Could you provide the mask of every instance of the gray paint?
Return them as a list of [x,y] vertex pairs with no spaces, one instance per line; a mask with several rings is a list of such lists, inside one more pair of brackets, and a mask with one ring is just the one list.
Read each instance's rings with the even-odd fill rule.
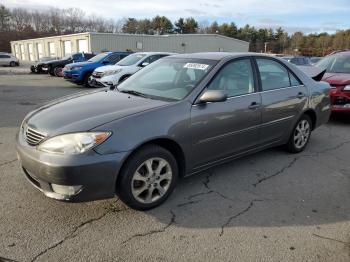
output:
[[[262,93],[257,85],[255,93],[230,98],[222,102],[201,104],[198,99],[209,82],[225,63],[234,59],[262,56],[257,54],[214,53],[179,55],[174,57],[200,58],[218,60],[215,67],[184,100],[176,102],[167,102],[126,95],[113,90],[104,90],[89,94],[78,94],[43,107],[29,114],[25,119],[29,126],[45,131],[49,137],[65,133],[90,130],[101,131],[110,131],[114,134],[106,141],[88,153],[77,156],[55,156],[50,159],[50,154],[39,152],[25,143],[19,134],[17,142],[17,149],[25,168],[31,170],[38,178],[49,182],[51,174],[62,174],[68,165],[68,170],[73,175],[59,181],[69,185],[76,176],[80,177],[82,171],[89,173],[89,167],[92,170],[88,180],[73,180],[76,183],[85,183],[85,190],[83,196],[77,198],[78,200],[105,197],[113,191],[119,170],[129,155],[142,145],[156,139],[164,139],[174,142],[181,148],[185,158],[185,175],[197,172],[217,164],[270,147],[285,144],[288,140],[295,124],[307,110],[316,114],[315,128],[329,120],[330,111],[329,84],[314,81],[292,65],[275,58],[264,56],[269,59],[278,60],[295,73],[304,85],[279,89]],[[261,104],[260,108],[250,108],[253,102]],[[106,166],[98,171],[96,167],[102,164]],[[304,97],[298,97],[300,92],[304,93]],[[106,188],[100,187],[102,180]],[[137,73],[132,77],[137,77]]]

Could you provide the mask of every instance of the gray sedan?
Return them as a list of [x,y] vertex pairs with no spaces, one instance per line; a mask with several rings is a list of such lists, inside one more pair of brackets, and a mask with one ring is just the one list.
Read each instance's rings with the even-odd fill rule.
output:
[[300,153],[308,144],[312,130],[329,120],[330,111],[329,84],[315,81],[293,65],[280,59],[253,53],[238,54],[220,52],[177,55],[161,59],[140,71],[113,89],[104,89],[91,93],[81,93],[56,100],[28,114],[25,118],[16,139],[18,156],[26,178],[38,189],[51,198],[68,201],[86,201],[119,196],[126,204],[135,209],[144,210],[158,206],[171,194],[179,177],[195,174],[213,166],[271,147],[283,145],[292,153]]

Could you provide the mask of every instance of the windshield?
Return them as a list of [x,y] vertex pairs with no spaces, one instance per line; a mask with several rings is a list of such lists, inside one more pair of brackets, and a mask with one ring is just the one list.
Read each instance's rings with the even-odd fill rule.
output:
[[323,69],[327,69],[328,74],[329,73],[343,73],[350,74],[350,56],[338,55],[334,55],[323,58],[319,62],[314,65]]
[[103,53],[99,54],[93,57],[88,60],[90,62],[97,62],[106,57],[109,53]]
[[216,61],[199,59],[180,59],[174,58],[172,59],[162,59],[155,62],[141,70],[126,80],[118,86],[120,92],[138,93],[151,98],[175,101],[181,100],[187,96],[211,69],[215,65]]
[[116,65],[123,66],[128,66],[132,65],[136,63],[146,56],[146,54],[132,54],[119,61]]

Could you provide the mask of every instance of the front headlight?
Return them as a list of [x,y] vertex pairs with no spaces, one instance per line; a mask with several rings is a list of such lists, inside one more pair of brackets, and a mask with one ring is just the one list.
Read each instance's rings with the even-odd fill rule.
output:
[[38,145],[38,150],[51,153],[62,154],[78,154],[83,153],[106,140],[111,134],[110,132],[86,132],[82,133],[76,133],[60,135],[49,139]]
[[103,75],[103,76],[114,75],[119,73],[123,70],[121,69],[116,69],[118,70],[106,71]]
[[71,70],[78,70],[82,69],[82,66],[74,66],[69,69]]
[[350,85],[346,85],[344,89],[342,90],[346,91],[350,91]]

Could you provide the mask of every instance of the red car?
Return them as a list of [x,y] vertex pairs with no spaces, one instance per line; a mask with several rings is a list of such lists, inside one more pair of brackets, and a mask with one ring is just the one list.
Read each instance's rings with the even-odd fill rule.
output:
[[331,86],[331,92],[330,90],[331,100],[332,112],[350,112],[350,51],[343,51],[325,57],[316,64],[316,66],[322,68],[326,68],[327,70],[322,80],[328,82]]

